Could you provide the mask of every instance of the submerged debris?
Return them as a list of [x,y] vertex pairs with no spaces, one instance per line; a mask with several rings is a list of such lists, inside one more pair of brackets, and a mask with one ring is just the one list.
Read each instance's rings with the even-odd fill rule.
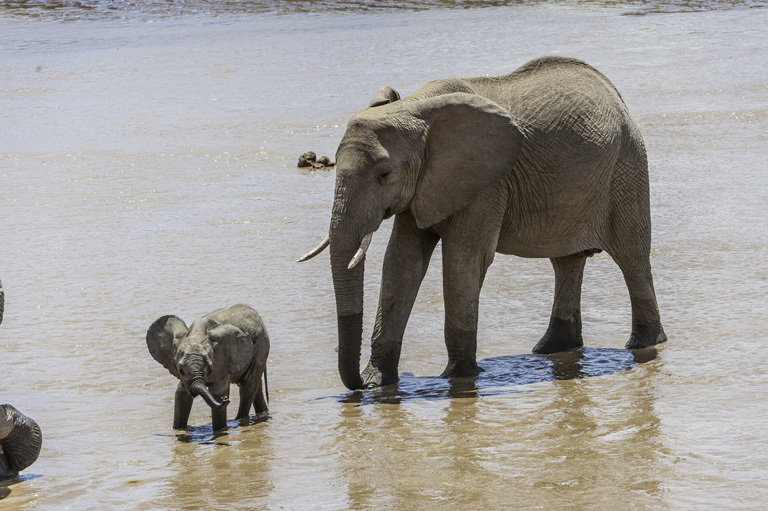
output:
[[315,153],[311,151],[305,153],[299,158],[298,165],[299,168],[310,168],[313,170],[329,170],[330,168],[335,166],[335,162],[332,162],[329,157],[323,156],[318,159]]

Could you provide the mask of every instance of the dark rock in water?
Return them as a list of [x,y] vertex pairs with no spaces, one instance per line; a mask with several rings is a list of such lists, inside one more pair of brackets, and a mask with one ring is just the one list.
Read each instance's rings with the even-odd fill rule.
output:
[[316,154],[311,151],[305,153],[299,158],[298,167],[303,168],[308,167],[312,167],[317,161]]
[[310,151],[303,154],[299,159],[297,167],[302,168],[310,168],[313,170],[325,170],[336,165],[331,161],[329,157],[323,156],[318,159],[315,152]]

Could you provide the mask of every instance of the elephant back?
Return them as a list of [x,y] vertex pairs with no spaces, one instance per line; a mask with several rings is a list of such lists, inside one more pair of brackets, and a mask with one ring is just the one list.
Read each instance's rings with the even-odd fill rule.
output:
[[0,439],[0,444],[9,468],[16,472],[23,470],[28,467],[37,460],[42,446],[42,433],[38,424],[11,405],[0,405],[0,420],[4,420],[11,428],[7,435]]

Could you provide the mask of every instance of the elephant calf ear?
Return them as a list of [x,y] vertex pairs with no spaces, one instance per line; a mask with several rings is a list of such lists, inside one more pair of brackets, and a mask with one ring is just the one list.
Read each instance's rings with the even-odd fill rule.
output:
[[394,102],[400,99],[399,93],[393,88],[389,86],[384,86],[379,89],[370,101],[369,108],[379,106],[390,103]]
[[251,361],[253,357],[253,343],[250,337],[242,329],[230,324],[222,324],[208,330],[208,335],[213,347],[212,374],[213,380],[221,380],[232,374],[242,371]]
[[497,104],[476,94],[452,93],[417,101],[413,106],[415,115],[427,122],[426,158],[411,208],[419,228],[429,227],[453,214],[468,204],[486,189],[495,184],[511,171],[520,153],[523,138],[521,132],[506,110]]
[[175,339],[182,338],[187,334],[188,329],[183,320],[173,315],[166,315],[156,320],[150,327],[147,332],[146,341],[148,349],[153,358],[167,369],[174,376],[179,377],[174,361],[175,351]]

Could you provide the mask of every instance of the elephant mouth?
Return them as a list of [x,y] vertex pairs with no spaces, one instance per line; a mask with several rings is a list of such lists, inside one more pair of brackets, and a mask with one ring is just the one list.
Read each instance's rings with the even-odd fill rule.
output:
[[391,208],[389,207],[385,210],[383,218],[385,219],[389,219],[393,214]]

